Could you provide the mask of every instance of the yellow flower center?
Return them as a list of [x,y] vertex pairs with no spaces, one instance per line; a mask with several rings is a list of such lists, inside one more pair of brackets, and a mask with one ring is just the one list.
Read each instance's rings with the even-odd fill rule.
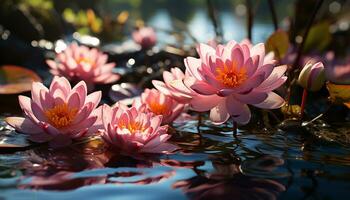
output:
[[45,111],[45,115],[48,119],[49,121],[54,127],[59,128],[65,127],[72,123],[72,122],[75,118],[78,111],[78,109],[76,108],[69,108],[67,104],[66,103],[62,103],[64,104],[57,105],[52,108]]
[[167,111],[167,105],[165,104],[160,104],[157,102],[154,101],[150,103],[149,102],[148,106],[151,111],[155,114],[158,115],[165,114]]
[[76,59],[76,63],[79,64],[84,62],[87,63],[92,64],[92,60],[88,58],[84,57],[80,57],[77,61]]
[[233,68],[231,68],[229,69],[228,67],[224,66],[224,68],[217,68],[216,70],[217,74],[216,77],[220,82],[226,86],[231,87],[235,87],[241,85],[247,78],[246,70],[243,68],[239,70],[239,71]]
[[145,129],[145,127],[143,127],[142,123],[138,122],[131,122],[127,124],[119,124],[119,127],[123,129],[127,129],[131,132],[129,133],[134,133],[138,131],[143,132]]

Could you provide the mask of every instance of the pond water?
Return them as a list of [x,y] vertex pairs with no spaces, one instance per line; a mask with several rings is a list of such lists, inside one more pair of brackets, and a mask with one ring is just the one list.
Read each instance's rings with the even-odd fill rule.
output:
[[[48,150],[44,145],[13,153],[1,153],[0,158],[0,199],[155,199],[305,199],[345,199],[349,196],[350,166],[350,148],[332,143],[312,140],[298,131],[285,132],[281,130],[257,133],[246,130],[239,130],[238,135],[233,138],[231,124],[214,127],[209,121],[204,120],[198,129],[197,120],[193,119],[174,124],[172,143],[177,144],[182,150],[170,155],[125,155],[107,150],[103,144],[96,139],[86,143],[75,144],[71,147],[60,150]],[[9,127],[3,127],[2,135]]]

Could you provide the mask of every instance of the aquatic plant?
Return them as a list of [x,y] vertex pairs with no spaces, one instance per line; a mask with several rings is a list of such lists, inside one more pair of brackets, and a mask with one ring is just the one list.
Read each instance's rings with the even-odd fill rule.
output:
[[31,98],[21,95],[18,97],[20,106],[24,113],[24,117],[7,117],[5,121],[17,131],[28,135],[31,141],[40,143],[47,142],[53,147],[60,147],[68,145],[72,142],[72,139],[79,139],[97,130],[93,125],[97,119],[97,116],[95,110],[101,99],[101,92],[99,91],[87,95],[87,88],[84,81],[80,82],[72,88],[67,78],[55,76],[49,88],[45,87],[42,83],[36,82],[32,83]]
[[140,102],[145,105],[145,107],[148,111],[153,113],[157,115],[162,115],[163,119],[162,120],[162,124],[168,124],[174,121],[181,113],[184,109],[185,105],[178,102],[171,98],[171,97],[167,96],[155,89],[145,89],[143,93],[141,94],[141,98]]
[[148,153],[167,153],[175,150],[176,146],[166,142],[172,136],[167,133],[168,125],[161,126],[162,120],[162,115],[156,115],[150,112],[143,112],[145,105],[141,105],[138,109],[134,105],[130,108],[122,104],[118,103],[111,107],[107,105],[102,105],[102,115],[103,129],[101,134],[103,139],[111,146],[128,153],[135,153],[139,152]]
[[251,113],[247,104],[266,109],[275,109],[281,107],[285,100],[272,91],[284,83],[287,78],[284,74],[287,68],[285,65],[275,67],[274,61],[269,59],[265,59],[265,49],[264,44],[258,44],[252,47],[246,44],[240,44],[235,41],[230,41],[226,46],[218,45],[215,49],[205,44],[201,44],[196,48],[200,58],[188,57],[185,60],[186,70],[194,79],[194,81],[185,81],[189,87],[197,93],[205,96],[206,100],[212,102],[207,104],[201,102],[201,96],[197,96],[190,101],[193,110],[202,111],[210,110],[210,119],[216,124],[222,124],[232,117],[234,121],[240,124],[247,124],[251,117]]
[[108,56],[95,48],[90,49],[87,47],[82,45],[80,46],[75,43],[71,43],[63,52],[56,54],[56,60],[48,60],[46,61],[50,68],[51,73],[56,76],[63,76],[71,81],[76,82],[80,80],[84,80],[88,86],[89,89],[93,87],[94,84],[103,84],[112,83],[118,80],[120,77],[119,75],[112,72],[112,70],[115,66],[115,63],[107,63]]
[[157,37],[155,32],[153,28],[149,27],[139,27],[141,28],[137,28],[134,32],[133,30],[132,36],[133,40],[138,44],[144,49],[147,49],[152,47],[156,44],[157,40]]

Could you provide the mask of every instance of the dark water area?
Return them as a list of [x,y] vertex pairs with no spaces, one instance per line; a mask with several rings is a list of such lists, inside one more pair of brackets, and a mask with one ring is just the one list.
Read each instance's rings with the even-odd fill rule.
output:
[[[240,130],[235,138],[232,134],[231,125],[214,126],[205,119],[198,130],[197,120],[189,120],[174,125],[171,142],[181,147],[181,151],[168,155],[123,155],[118,152],[108,150],[98,139],[94,139],[87,143],[78,143],[60,150],[48,150],[48,147],[40,146],[26,150],[13,153],[1,153],[0,158],[1,175],[0,182],[0,199],[161,199],[302,199],[347,199],[349,195],[350,167],[350,147],[328,142],[311,140],[306,136],[297,131],[291,131],[287,132],[280,130],[269,132],[253,133],[247,130]],[[9,127],[4,126],[3,132]]]

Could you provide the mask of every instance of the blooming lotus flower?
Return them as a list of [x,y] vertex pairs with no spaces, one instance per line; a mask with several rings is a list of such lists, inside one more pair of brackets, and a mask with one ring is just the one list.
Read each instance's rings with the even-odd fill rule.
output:
[[162,123],[167,124],[172,122],[180,115],[184,108],[184,104],[179,103],[170,97],[165,95],[157,90],[155,89],[145,89],[145,90],[141,95],[141,103],[146,105],[146,109],[151,112],[157,115],[162,115],[163,119]]
[[48,90],[42,83],[36,82],[32,83],[31,98],[20,95],[19,98],[19,103],[24,113],[25,117],[10,117],[5,119],[7,123],[18,131],[29,135],[29,139],[34,142],[50,142],[50,145],[54,147],[60,147],[70,144],[72,139],[80,138],[96,130],[93,126],[98,116],[96,116],[97,109],[95,110],[101,99],[101,93],[100,91],[87,95],[87,87],[84,81],[79,82],[75,87],[71,88],[70,84],[66,78],[55,76]]
[[298,80],[299,85],[308,90],[313,91],[317,91],[321,89],[324,84],[325,80],[325,76],[324,67],[322,62],[318,62],[314,64],[310,63],[307,63],[303,68],[299,75]]
[[115,63],[107,63],[108,56],[94,48],[90,49],[85,46],[78,46],[75,42],[70,45],[62,52],[57,54],[56,60],[48,60],[46,61],[50,68],[51,68],[50,72],[54,75],[63,76],[72,81],[84,80],[89,87],[96,83],[101,84],[106,84],[111,83],[116,81],[121,77],[117,74],[112,73],[112,69],[115,67]]
[[153,47],[156,44],[157,38],[156,34],[153,28],[149,27],[144,27],[136,29],[132,34],[132,37],[135,42],[140,45],[141,45],[141,47],[145,49]]
[[[156,153],[167,153],[175,150],[176,146],[165,142],[172,136],[166,133],[168,126],[161,126],[162,119],[162,115],[155,115],[151,113],[140,112],[143,109],[139,109],[133,106],[130,108],[122,104],[117,103],[114,107],[110,107],[107,105],[103,105],[102,110],[102,120],[104,128],[102,132],[102,138],[110,145],[129,153],[139,152]],[[145,105],[140,106],[144,107]]]
[[[230,41],[226,46],[218,45],[215,49],[205,44],[200,44],[197,49],[200,58],[188,57],[185,60],[186,72],[189,73],[189,80],[184,81],[185,85],[202,96],[194,96],[190,102],[192,109],[199,111],[205,111],[210,110],[210,118],[216,124],[220,124],[226,122],[230,116],[238,123],[245,124],[249,122],[251,115],[248,104],[261,108],[270,109],[275,109],[281,107],[284,103],[283,99],[272,91],[280,86],[285,82],[287,78],[284,74],[287,68],[286,66],[281,66],[275,67],[273,59],[265,56],[265,49],[264,44],[258,44],[251,47],[247,44],[240,44],[234,41]],[[180,84],[174,87],[184,87]]]

